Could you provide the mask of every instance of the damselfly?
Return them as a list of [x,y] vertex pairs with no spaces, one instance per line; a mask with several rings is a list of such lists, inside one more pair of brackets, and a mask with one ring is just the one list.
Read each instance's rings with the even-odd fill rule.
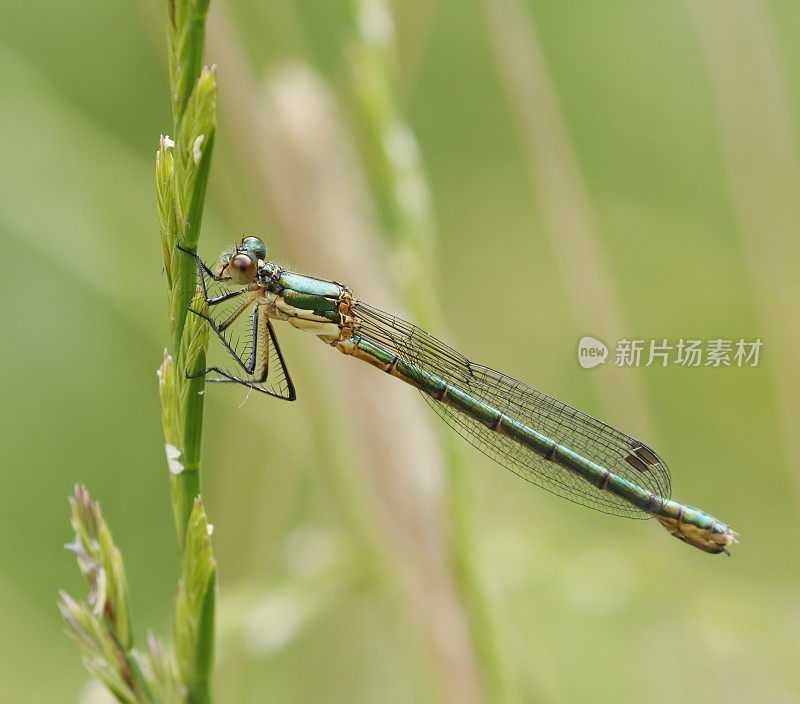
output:
[[266,260],[267,250],[261,239],[249,236],[223,257],[214,272],[195,253],[184,250],[196,258],[200,285],[210,314],[192,311],[206,319],[229,353],[224,361],[203,371],[208,381],[236,383],[287,401],[297,397],[270,321],[279,319],[316,336],[341,352],[362,360],[420,390],[428,403],[457,433],[490,458],[530,482],[564,498],[602,512],[632,518],[655,518],[674,536],[708,553],[728,552],[727,547],[736,541],[736,532],[701,510],[670,500],[670,474],[664,461],[647,445],[554,398],[487,367],[473,363],[420,328],[356,299],[349,288],[341,284],[288,271]]

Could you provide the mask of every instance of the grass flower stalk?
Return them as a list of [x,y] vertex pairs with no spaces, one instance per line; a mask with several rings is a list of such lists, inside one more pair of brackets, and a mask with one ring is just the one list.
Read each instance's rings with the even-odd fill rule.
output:
[[196,498],[200,494],[199,464],[203,414],[203,377],[187,378],[205,368],[205,351],[208,340],[207,327],[194,316],[187,318],[187,311],[196,291],[196,272],[194,260],[177,249],[178,244],[193,251],[197,248],[215,133],[217,88],[214,70],[201,66],[205,34],[205,18],[209,3],[172,0],[167,2],[168,51],[175,138],[161,137],[156,157],[156,190],[167,293],[171,340],[158,374],[166,452],[172,484],[173,507],[179,544],[183,546],[187,524]]
[[166,0],[166,12],[174,139],[161,136],[156,157],[156,190],[167,293],[171,339],[158,372],[158,378],[166,456],[170,476],[174,517],[181,554],[182,576],[177,597],[175,623],[175,648],[178,676],[190,704],[206,704],[211,701],[210,682],[213,665],[216,565],[211,549],[209,527],[200,495],[200,457],[204,404],[204,377],[196,375],[205,369],[208,329],[202,317],[186,315],[190,304],[198,311],[206,310],[202,296],[197,293],[195,260],[177,247],[197,251],[215,135],[217,90],[215,70],[202,65],[205,41],[205,22],[209,0]]

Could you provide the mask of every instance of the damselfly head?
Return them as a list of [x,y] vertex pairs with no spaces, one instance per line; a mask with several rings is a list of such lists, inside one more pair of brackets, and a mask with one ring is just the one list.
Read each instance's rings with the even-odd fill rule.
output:
[[258,272],[258,265],[257,261],[252,254],[246,251],[238,251],[230,259],[227,266],[228,274],[234,283],[240,285],[246,285],[252,283],[255,279]]
[[222,255],[216,272],[218,276],[229,277],[232,282],[239,285],[247,285],[253,282],[258,274],[259,268],[266,259],[266,246],[259,238],[252,236],[244,236],[240,244],[231,251],[226,252]]
[[266,247],[262,240],[254,236],[245,236],[234,252],[229,255],[227,264],[228,274],[233,282],[240,285],[246,285],[252,283],[257,276],[260,264],[266,260]]

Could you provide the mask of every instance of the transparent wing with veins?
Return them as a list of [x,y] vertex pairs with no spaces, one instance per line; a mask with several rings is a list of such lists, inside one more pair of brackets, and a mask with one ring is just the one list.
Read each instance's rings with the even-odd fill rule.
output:
[[[605,468],[622,478],[646,489],[665,501],[670,497],[670,476],[666,463],[644,443],[558,400],[490,368],[475,363],[416,326],[358,300],[355,310],[361,321],[359,335],[394,352],[398,357],[441,379],[508,416],[549,437],[560,445]],[[508,436],[497,432],[449,405],[423,394],[426,401],[450,427],[488,457],[530,482],[571,501],[606,513],[634,518],[648,518],[652,516],[611,493],[603,491],[581,477],[527,449]]]

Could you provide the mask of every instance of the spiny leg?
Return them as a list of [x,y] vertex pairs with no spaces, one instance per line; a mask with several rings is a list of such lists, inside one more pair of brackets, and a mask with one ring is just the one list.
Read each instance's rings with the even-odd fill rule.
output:
[[[245,363],[241,355],[236,352],[225,337],[224,332],[249,306],[258,296],[254,294],[221,324],[217,324],[213,318],[190,307],[190,311],[206,320],[222,342],[227,350],[245,372],[251,375],[255,373],[258,348],[258,333],[263,335],[263,344],[261,351],[262,370],[260,376],[246,379],[234,375],[215,365],[197,374],[186,376],[192,378],[215,372],[222,378],[211,378],[207,381],[238,383],[283,400],[293,401],[296,397],[295,389],[284,360],[271,323],[268,316],[259,311],[258,304],[254,310],[249,362]],[[194,257],[197,263],[198,273],[205,302],[210,307],[242,295],[249,289],[245,288],[215,297],[209,297],[205,276],[216,282],[229,282],[232,278],[218,275],[209,269],[196,252],[176,244],[179,250]],[[269,376],[270,343],[272,344],[279,369],[275,377],[284,381],[285,387],[280,386],[263,387]]]
[[[258,324],[258,307],[257,305],[253,315],[253,328],[252,339],[250,349],[250,362],[246,363],[225,337],[224,332],[255,300],[256,295],[254,293],[251,298],[239,307],[223,324],[218,326],[216,322],[209,316],[192,308],[189,308],[190,312],[194,313],[207,321],[212,329],[217,335],[225,347],[245,372],[252,374],[253,373],[255,354],[255,348],[257,344]],[[194,376],[206,375],[210,370],[215,370],[227,377],[233,380],[238,380],[216,367],[211,367]]]
[[[251,291],[251,296],[221,323],[217,323],[213,318],[189,306],[189,311],[206,320],[222,342],[225,347],[241,368],[248,374],[254,374],[257,357],[258,337],[261,319],[263,342],[262,354],[263,370],[259,378],[244,379],[237,377],[215,365],[193,375],[186,375],[190,378],[207,375],[212,372],[220,374],[223,378],[207,380],[218,382],[234,382],[246,385],[261,384],[266,381],[269,371],[268,361],[270,336],[274,340],[274,334],[266,316],[258,316],[258,306],[254,309],[250,353],[250,361],[246,363],[240,354],[231,346],[224,333],[257,298],[257,294]],[[246,288],[216,297],[209,297],[204,272],[214,281],[230,281],[229,277],[217,276],[204,264],[198,254],[177,244],[178,249],[195,257],[198,267],[198,273],[206,305],[213,306],[241,295],[246,292]],[[290,384],[292,399],[294,395],[293,386]],[[278,349],[278,354],[282,365],[283,361]]]
[[219,324],[215,323],[215,331],[219,334],[223,333],[230,325],[234,323],[245,310],[256,300],[258,293],[256,292],[252,292],[250,297],[228,316],[228,318]]
[[[211,317],[189,306],[188,311],[206,320],[225,346],[243,369],[247,370],[247,365],[230,345],[224,336],[224,332],[247,308],[255,299],[254,294],[244,303],[219,326]],[[198,273],[205,301],[208,306],[213,306],[241,295],[247,291],[243,288],[217,297],[209,297],[203,272],[204,270],[212,278],[217,281],[230,280],[225,277],[219,277],[213,274],[205,265],[197,254],[177,244],[177,248],[186,253],[195,257],[198,265]],[[210,368],[193,376],[205,375],[214,368]],[[218,373],[225,374],[221,370],[217,369]]]
[[[216,366],[210,367],[203,371],[189,377],[203,376],[213,371],[225,378],[217,379],[208,379],[208,381],[225,383],[232,382],[240,383],[248,386],[254,384],[261,384],[265,382],[269,373],[269,341],[272,336],[271,326],[266,315],[259,315],[259,309],[257,305],[253,314],[252,334],[250,348],[250,360],[248,364],[237,354],[225,338],[219,333],[214,324],[208,317],[198,313],[208,321],[218,334],[224,345],[247,374],[253,375],[256,368],[256,362],[259,358],[263,368],[260,377],[244,378],[236,377]],[[261,333],[263,341],[260,351],[258,344],[259,333]],[[236,315],[240,314],[245,307],[241,307]]]
[[[247,379],[237,378],[223,372],[222,373],[228,380],[236,382],[283,400],[294,401],[296,397],[295,389],[281,352],[270,318],[258,306],[254,312],[253,335],[251,343],[251,363],[249,367],[251,375],[258,368],[255,361],[259,358],[262,371],[260,376]],[[271,351],[270,344],[275,354],[273,361],[277,361],[277,370],[272,378],[279,382],[282,377],[287,388],[275,385],[274,381],[269,383],[269,389],[263,386],[270,375],[269,359]],[[260,350],[260,356],[257,356],[258,338],[259,333],[262,337],[262,344]],[[224,381],[220,379],[215,381]]]
[[266,327],[268,320],[267,315],[259,315],[260,309],[256,304],[253,315],[253,319],[251,343],[250,362],[246,370],[250,374],[255,373],[257,355],[258,339],[259,333],[261,333],[263,342],[260,350],[260,361],[263,367],[261,378],[257,379],[247,380],[257,383],[263,383],[267,378],[269,370],[268,360],[269,354],[269,340]]
[[195,258],[198,263],[198,268],[204,270],[209,277],[216,281],[223,281],[230,280],[229,277],[223,277],[212,272],[204,263],[197,252],[184,247],[178,243],[175,244],[176,248],[185,253],[190,255]]
[[[208,382],[237,383],[282,400],[294,401],[296,397],[295,388],[287,368],[270,320],[261,308],[256,307],[253,318],[252,334],[250,346],[250,361],[246,366],[239,355],[233,350],[224,337],[219,336],[223,343],[245,372],[252,375],[256,373],[258,359],[260,360],[261,370],[259,375],[248,378],[242,378],[217,366],[210,367],[196,376],[200,376],[213,372],[219,374],[221,378],[209,378]],[[273,361],[278,365],[273,370],[272,381],[268,382],[270,375],[269,358],[274,349]],[[258,334],[261,334],[263,342],[259,351]],[[281,386],[281,379],[285,385]]]
[[213,306],[236,297],[240,295],[246,291],[246,289],[242,289],[225,294],[217,297],[209,298],[205,289],[205,285],[203,285],[204,298],[207,305],[209,306]]
[[197,263],[198,269],[198,275],[203,293],[204,299],[207,305],[213,306],[241,295],[247,289],[242,289],[218,296],[214,297],[209,297],[204,273],[214,281],[219,282],[231,281],[230,277],[221,276],[213,273],[202,260],[197,253],[183,247],[179,243],[175,246],[181,251],[194,257]]

